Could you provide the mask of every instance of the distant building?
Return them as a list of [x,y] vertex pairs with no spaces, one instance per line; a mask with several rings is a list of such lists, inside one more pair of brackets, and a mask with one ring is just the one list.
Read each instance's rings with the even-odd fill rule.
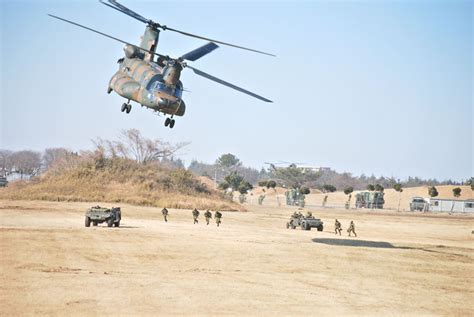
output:
[[474,200],[470,199],[471,200],[462,200],[446,199],[430,198],[426,200],[428,204],[428,210],[435,212],[470,212],[474,213]]

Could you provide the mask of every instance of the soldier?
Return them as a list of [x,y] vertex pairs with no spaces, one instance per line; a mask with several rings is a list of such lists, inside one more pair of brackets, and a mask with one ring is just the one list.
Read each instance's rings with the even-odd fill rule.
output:
[[295,211],[292,216],[294,218],[298,218],[298,213]]
[[340,236],[341,235],[342,227],[341,229],[341,224],[336,218],[335,223],[335,232],[336,236],[338,232]]
[[192,212],[193,217],[194,221],[194,224],[198,223],[199,211],[195,208]]
[[355,237],[357,237],[357,235],[355,231],[355,225],[353,221],[351,221],[350,224],[349,229],[348,227],[347,231],[349,234],[350,237],[352,232],[353,234],[354,232]]
[[161,212],[162,212],[164,219],[165,222],[167,222],[168,211],[167,208],[163,208]]
[[222,214],[218,211],[216,211],[215,214],[214,218],[215,218],[217,226],[219,227],[219,226],[221,222]]
[[303,214],[300,212],[299,211],[297,215],[298,217],[299,218],[303,218]]
[[212,213],[208,210],[207,210],[204,215],[205,217],[205,219],[208,226],[210,221],[210,220],[212,217]]
[[325,196],[322,203],[322,207],[325,208],[326,206],[327,201],[328,197],[328,195],[325,195]]
[[312,212],[308,211],[306,216],[307,218],[311,218],[312,216]]

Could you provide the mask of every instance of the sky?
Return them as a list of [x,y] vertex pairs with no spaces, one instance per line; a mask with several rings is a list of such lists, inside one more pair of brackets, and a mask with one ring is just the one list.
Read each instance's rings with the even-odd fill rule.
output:
[[[0,0],[0,22],[1,33],[0,66],[0,148],[14,150],[65,147],[72,150],[91,149],[94,138],[115,139],[121,129],[137,128],[147,137],[173,142],[191,142],[178,156],[188,164],[194,159],[212,164],[221,153],[234,153],[245,165],[257,168],[266,167],[265,162],[287,161],[329,167],[340,172],[393,177],[404,179],[409,176],[461,180],[473,175],[473,17],[473,1],[237,1],[119,1],[144,16],[177,29],[273,53],[278,57],[270,57],[223,46],[192,64],[199,69],[243,87],[274,101],[265,103],[193,74],[191,70],[184,70],[181,78],[187,91],[183,96],[187,107],[185,117],[177,117],[174,129],[163,127],[164,118],[133,102],[130,115],[119,111],[124,99],[114,93],[106,94],[109,80],[117,69],[116,60],[123,56],[122,44],[49,17],[49,13],[83,24],[137,45],[145,25],[95,1],[18,1]],[[161,33],[158,52],[176,57],[206,43],[165,30]]]

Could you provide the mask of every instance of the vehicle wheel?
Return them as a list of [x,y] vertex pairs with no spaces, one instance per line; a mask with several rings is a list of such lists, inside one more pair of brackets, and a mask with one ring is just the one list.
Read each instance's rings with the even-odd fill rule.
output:
[[318,232],[319,231],[323,231],[323,226],[321,225],[317,227]]
[[112,227],[113,225],[113,218],[112,220],[111,218],[107,220],[107,225],[108,227]]
[[289,223],[286,223],[286,227],[288,230],[290,226]]
[[90,227],[90,225],[91,221],[89,217],[86,216],[85,219],[85,227]]
[[121,112],[125,112],[123,111],[127,110],[127,104],[125,103],[123,103],[121,108]]
[[166,127],[170,125],[171,119],[170,118],[166,118],[164,125],[166,126]]
[[292,224],[291,228],[294,229],[297,227],[293,225]]
[[128,115],[131,111],[131,107],[132,108],[131,104],[128,104],[127,107],[126,112]]
[[306,230],[310,231],[311,230],[311,226],[308,224],[307,223]]
[[175,124],[175,120],[174,119],[170,121],[169,127],[172,128],[173,128]]
[[114,224],[115,227],[119,227],[120,225],[120,221],[116,222]]
[[98,222],[94,221],[93,224],[93,226],[98,226]]

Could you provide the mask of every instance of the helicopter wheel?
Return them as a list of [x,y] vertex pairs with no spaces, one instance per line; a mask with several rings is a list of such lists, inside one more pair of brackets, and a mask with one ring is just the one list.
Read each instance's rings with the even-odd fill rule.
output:
[[171,119],[170,118],[166,118],[165,123],[164,123],[166,127],[170,125],[171,121]]
[[131,111],[131,104],[128,104],[126,109],[126,113],[129,114]]
[[173,128],[175,124],[175,120],[173,119],[171,120],[170,121],[169,127],[172,128]]
[[128,109],[128,105],[125,103],[123,103],[121,108],[121,112],[123,112],[127,110]]

